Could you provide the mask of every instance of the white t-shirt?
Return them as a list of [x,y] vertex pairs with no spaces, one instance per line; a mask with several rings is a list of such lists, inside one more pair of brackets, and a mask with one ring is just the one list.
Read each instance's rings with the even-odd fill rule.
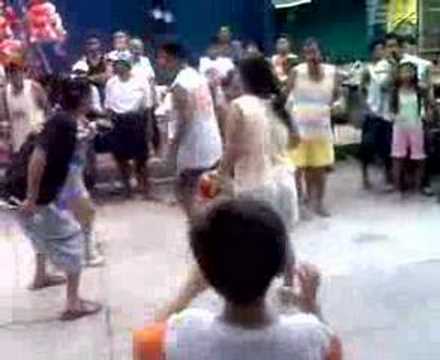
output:
[[155,74],[152,66],[150,60],[146,57],[141,57],[139,61],[133,64],[131,72],[134,77],[138,78],[138,80],[145,83],[146,90],[148,90],[148,92],[145,99],[147,108],[153,108],[155,104],[154,105],[155,100],[154,93],[154,86]]
[[330,329],[319,321],[315,316],[302,314],[281,317],[271,326],[260,329],[245,329],[233,326],[222,321],[214,314],[207,311],[193,309],[184,312],[171,318],[168,323],[165,345],[166,360],[272,360],[325,360],[330,350],[332,334]]
[[148,57],[143,56],[139,58],[139,62],[133,63],[132,68],[132,73],[133,75],[143,77],[151,81],[155,79],[155,73]]
[[216,59],[212,59],[208,57],[201,57],[199,65],[199,69],[200,73],[206,76],[211,71],[215,71],[220,78],[225,78],[228,76],[229,72],[235,70],[235,66],[230,58],[223,57],[219,57]]
[[141,81],[137,77],[133,76],[127,81],[121,81],[118,76],[113,76],[107,83],[105,93],[105,108],[112,110],[116,113],[121,114],[138,111],[146,107],[146,101],[149,95],[149,88],[148,83]]
[[[209,168],[215,165],[220,159],[222,155],[222,143],[219,126],[216,117],[214,109],[214,105],[207,79],[193,68],[189,67],[185,67],[177,76],[171,88],[179,87],[186,91],[193,110],[194,115],[187,127],[186,132],[179,145],[177,157],[177,169],[179,173],[184,170],[193,169]],[[181,121],[178,117],[177,121]]]

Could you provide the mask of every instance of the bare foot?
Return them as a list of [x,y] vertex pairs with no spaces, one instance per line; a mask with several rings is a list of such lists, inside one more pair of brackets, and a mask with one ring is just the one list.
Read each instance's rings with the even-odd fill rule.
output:
[[49,275],[45,277],[46,278],[35,280],[34,282],[29,288],[29,290],[34,291],[36,291],[48,288],[62,285],[66,283],[66,279],[62,276],[56,275]]
[[68,309],[61,315],[60,320],[63,321],[74,321],[85,317],[94,315],[99,313],[102,309],[102,305],[91,301],[79,300],[77,305],[75,307]]

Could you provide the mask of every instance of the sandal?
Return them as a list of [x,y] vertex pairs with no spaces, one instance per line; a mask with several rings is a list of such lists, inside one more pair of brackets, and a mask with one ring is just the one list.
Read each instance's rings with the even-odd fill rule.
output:
[[85,317],[92,316],[97,314],[101,311],[103,307],[100,304],[88,301],[81,300],[80,303],[80,309],[72,310],[68,310],[63,313],[60,318],[61,321],[64,321],[68,322],[78,320]]

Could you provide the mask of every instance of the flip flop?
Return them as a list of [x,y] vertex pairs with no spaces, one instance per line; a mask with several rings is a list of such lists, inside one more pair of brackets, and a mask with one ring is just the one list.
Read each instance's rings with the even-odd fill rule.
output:
[[63,276],[55,275],[51,275],[46,278],[45,282],[42,283],[37,285],[33,284],[29,286],[29,290],[33,291],[37,291],[45,289],[62,285],[63,285],[68,281]]
[[97,314],[101,311],[103,307],[100,304],[88,301],[81,301],[81,309],[79,310],[68,310],[63,313],[60,318],[61,321],[69,322],[81,319],[85,317],[92,316]]

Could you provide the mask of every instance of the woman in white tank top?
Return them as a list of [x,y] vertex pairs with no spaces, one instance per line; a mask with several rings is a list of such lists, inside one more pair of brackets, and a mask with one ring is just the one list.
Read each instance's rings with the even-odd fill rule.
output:
[[23,67],[15,65],[7,69],[8,82],[6,86],[4,98],[5,105],[10,124],[10,136],[13,153],[18,152],[20,148],[24,143],[30,134],[41,131],[45,118],[45,108],[47,103],[47,99],[44,91],[40,85],[33,81],[25,78],[25,73]]

